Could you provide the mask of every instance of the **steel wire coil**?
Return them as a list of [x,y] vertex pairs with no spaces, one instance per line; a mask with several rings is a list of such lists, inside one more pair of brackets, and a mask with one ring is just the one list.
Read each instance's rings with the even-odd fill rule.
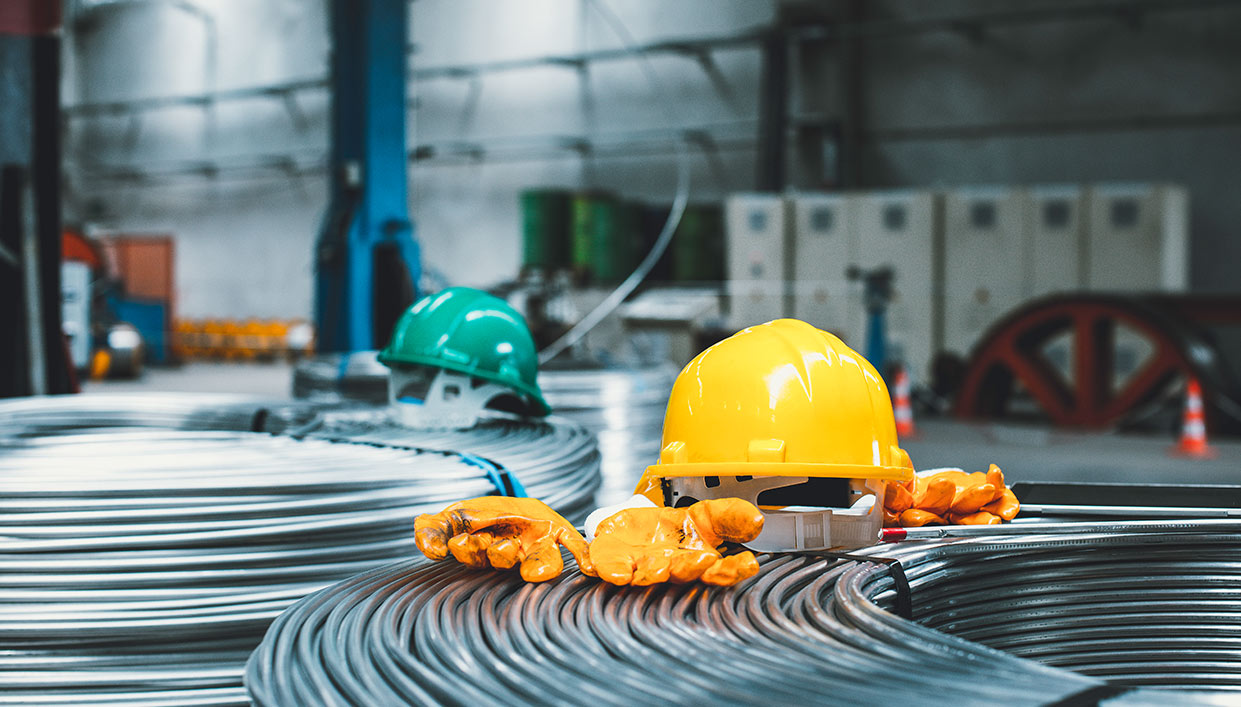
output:
[[324,403],[354,402],[380,405],[388,402],[388,368],[378,361],[378,351],[361,351],[348,354],[322,354],[299,361],[294,367],[291,381],[293,397]]
[[1241,537],[1237,521],[1182,523],[1159,524],[1155,523],[1100,524],[1099,528],[1118,527],[1131,529],[1127,532],[1025,540],[1019,537],[982,539],[951,545],[951,554],[938,559],[930,550],[910,579],[918,586],[917,618],[925,625],[1016,655],[1121,685],[1231,690],[1241,690],[1241,633]]
[[596,435],[601,456],[602,487],[597,496],[601,506],[629,499],[639,477],[646,466],[658,460],[664,413],[678,370],[670,365],[644,368],[587,370],[578,369],[548,370],[540,374],[540,384],[557,414],[581,424]]
[[[571,571],[549,583],[527,586],[511,573],[471,571],[455,563],[412,560],[373,570],[305,598],[276,619],[247,666],[246,685],[256,705],[352,704],[804,704],[811,701],[850,704],[1045,704],[1076,697],[1111,698],[1108,704],[1227,704],[1236,694],[1210,690],[1233,689],[1241,654],[1233,654],[1238,618],[1233,557],[1241,545],[1241,522],[1128,532],[1121,523],[1104,533],[987,537],[878,546],[862,553],[900,560],[911,586],[914,622],[893,614],[894,580],[884,564],[788,555],[762,555],[760,574],[735,588],[715,589],[692,585],[618,589]],[[1212,594],[1212,610],[1186,608]],[[1149,685],[1180,690],[1123,687]]]
[[553,417],[542,420],[528,420],[499,416],[481,419],[469,429],[411,429],[394,422],[386,408],[355,408],[324,411],[306,434],[312,437],[386,446],[409,446],[425,449],[462,451],[498,464],[514,473],[529,492],[558,510],[572,521],[579,521],[594,508],[593,499],[600,485],[600,456],[595,437],[583,427],[565,419]]
[[[461,499],[495,492],[495,485],[483,467],[455,452],[420,449],[399,441],[354,443],[244,431],[258,428],[300,430],[318,414],[302,405],[273,406],[231,397],[127,395],[30,399],[0,404],[0,704],[246,704],[241,678],[244,663],[272,620],[300,597],[359,572],[418,553],[412,542],[412,517]],[[528,489],[567,512],[586,508],[598,483],[597,456],[586,432],[573,425],[547,425],[544,443],[578,451],[561,454],[562,467],[545,464],[523,477]],[[525,462],[520,448],[533,438],[489,430],[482,447],[499,456],[507,439],[510,461]]]
[[[545,368],[538,374],[539,385],[556,415],[580,424],[596,435],[600,452],[603,486],[598,495],[599,504],[606,505],[629,498],[641,471],[658,458],[663,418],[669,394],[678,371],[673,365],[636,368]],[[292,388],[295,397],[323,404],[365,403],[377,405],[387,403],[387,368],[378,362],[376,352],[357,352],[349,355],[326,354],[299,362],[294,370]]]

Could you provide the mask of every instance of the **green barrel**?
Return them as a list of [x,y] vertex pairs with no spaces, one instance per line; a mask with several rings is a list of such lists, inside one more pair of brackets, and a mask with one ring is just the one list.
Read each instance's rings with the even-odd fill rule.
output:
[[584,192],[573,195],[571,203],[571,231],[570,264],[575,274],[581,279],[590,279],[593,274],[592,262],[593,258],[593,245],[595,238],[595,203],[607,196],[596,192]]
[[631,273],[636,264],[640,212],[635,204],[614,199],[601,199],[594,204],[594,234],[592,256],[592,266],[594,278],[598,283],[608,285],[619,283]]
[[580,280],[602,284],[614,284],[624,279],[634,268],[640,215],[634,205],[620,201],[613,195],[603,192],[584,192],[573,196],[571,211],[571,267]]
[[568,266],[570,259],[571,209],[572,195],[570,191],[551,189],[536,189],[523,192],[520,196],[522,215],[523,249],[523,269],[550,271]]
[[672,253],[672,279],[678,282],[719,282],[725,279],[724,219],[722,206],[718,204],[690,204],[686,209],[670,246]]

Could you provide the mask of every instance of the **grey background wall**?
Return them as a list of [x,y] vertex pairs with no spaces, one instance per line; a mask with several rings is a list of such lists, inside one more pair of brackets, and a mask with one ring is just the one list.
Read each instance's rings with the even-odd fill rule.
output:
[[[1232,193],[1241,176],[1240,6],[1072,21],[1057,20],[986,28],[979,33],[944,31],[804,46],[793,112],[826,117],[856,134],[856,187],[1121,180],[1174,181],[1190,187],[1192,205],[1191,284],[1200,291],[1237,292],[1233,267],[1241,261],[1241,201]],[[599,187],[654,201],[671,197],[674,173],[667,145],[648,131],[709,127],[723,147],[714,154],[692,149],[694,198],[706,200],[753,187],[760,54],[753,46],[715,52],[722,88],[689,56],[659,55],[650,60],[670,101],[655,99],[639,64],[628,60],[595,63],[583,71],[557,65],[412,83],[411,144],[438,147],[435,156],[411,163],[411,208],[428,269],[442,282],[485,286],[513,277],[520,260],[519,191],[534,186]],[[311,248],[324,206],[325,186],[319,166],[326,147],[328,96],[313,87],[290,94],[69,117],[66,132],[68,218],[107,231],[175,234],[177,241],[178,310],[183,317],[308,317],[311,305]],[[65,102],[72,105],[216,91],[323,78],[328,48],[323,4],[291,0],[193,0],[194,13],[175,3],[80,2],[72,3],[67,24]],[[618,40],[602,17],[580,0],[418,0],[411,5],[412,68],[461,65],[618,46]],[[728,34],[768,23],[779,13],[804,14],[795,4],[756,0],[609,0],[635,41]],[[854,14],[885,21],[1045,6],[1045,2],[875,0],[852,3],[809,3],[809,13]],[[549,146],[555,138],[589,138],[612,147],[592,155]],[[821,183],[792,162],[791,186],[811,187]],[[482,146],[483,159],[464,158],[451,144]]]
[[[860,178],[862,187],[1099,181],[1161,181],[1181,183],[1189,188],[1191,207],[1191,287],[1204,292],[1241,292],[1235,268],[1241,264],[1241,159],[1241,41],[1241,3],[1194,10],[1191,2],[1184,11],[1073,21],[1052,21],[992,27],[973,37],[967,32],[922,33],[861,42],[858,60],[860,100],[854,109],[861,122]],[[891,20],[1044,7],[1048,2],[887,1],[860,3],[866,20]],[[840,69],[839,57],[824,51],[822,60]],[[815,91],[815,78],[804,88]]]
[[[612,189],[630,197],[670,202],[676,177],[666,137],[650,138],[648,132],[714,125],[716,133],[741,139],[708,159],[700,149],[692,152],[694,199],[713,199],[751,184],[759,56],[753,47],[716,52],[723,92],[692,58],[663,55],[650,60],[669,102],[656,101],[641,66],[628,59],[591,64],[583,73],[569,67],[547,66],[484,74],[475,79],[439,78],[411,83],[410,145],[433,146],[438,155],[412,163],[410,206],[427,268],[439,282],[483,286],[513,278],[520,264],[519,191],[540,186]],[[326,149],[328,106],[325,90],[295,92],[292,107],[277,96],[217,102],[211,107],[181,105],[138,113],[70,118],[67,152],[80,156],[70,167],[70,219],[90,223],[105,231],[175,234],[178,313],[190,317],[306,317],[311,313],[311,249],[325,203],[325,182],[316,165]],[[70,24],[71,67],[66,73],[67,104],[93,103],[282,83],[325,76],[328,46],[323,2],[311,14],[295,0],[193,0],[213,19],[214,31],[199,16],[163,2],[86,11],[84,20]],[[412,69],[458,66],[621,46],[607,20],[580,0],[419,0],[411,5]],[[765,0],[631,0],[609,3],[636,43],[728,33],[770,22],[774,6]],[[556,139],[586,137],[609,147],[593,155],[551,146]],[[480,146],[488,153],[480,159],[465,158],[450,146],[462,143]],[[211,32],[218,38],[212,68]]]

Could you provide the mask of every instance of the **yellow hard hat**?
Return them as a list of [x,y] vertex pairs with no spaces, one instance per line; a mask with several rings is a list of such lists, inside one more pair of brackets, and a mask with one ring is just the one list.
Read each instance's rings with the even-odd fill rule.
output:
[[[845,501],[870,491],[881,504],[883,481],[907,481],[914,475],[909,456],[899,447],[890,397],[885,383],[871,364],[833,335],[799,320],[781,319],[743,330],[703,351],[685,367],[674,384],[665,416],[660,461],[647,468],[635,491],[662,506],[722,494],[742,496],[769,506],[800,506],[806,494],[834,495],[838,501],[811,505],[848,506]],[[797,477],[801,485],[796,493],[772,477]],[[848,480],[871,480],[851,485]]]

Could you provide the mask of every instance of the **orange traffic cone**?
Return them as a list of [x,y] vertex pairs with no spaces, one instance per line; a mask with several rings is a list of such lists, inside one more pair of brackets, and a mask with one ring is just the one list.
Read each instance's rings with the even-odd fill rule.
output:
[[1215,456],[1216,451],[1208,445],[1206,435],[1204,410],[1201,386],[1196,379],[1190,378],[1186,386],[1186,398],[1181,437],[1178,445],[1171,450],[1175,454],[1183,456],[1198,458],[1209,458]]
[[904,367],[897,368],[895,380],[895,398],[893,411],[895,420],[896,430],[899,437],[911,437],[916,435],[910,396],[910,381]]

